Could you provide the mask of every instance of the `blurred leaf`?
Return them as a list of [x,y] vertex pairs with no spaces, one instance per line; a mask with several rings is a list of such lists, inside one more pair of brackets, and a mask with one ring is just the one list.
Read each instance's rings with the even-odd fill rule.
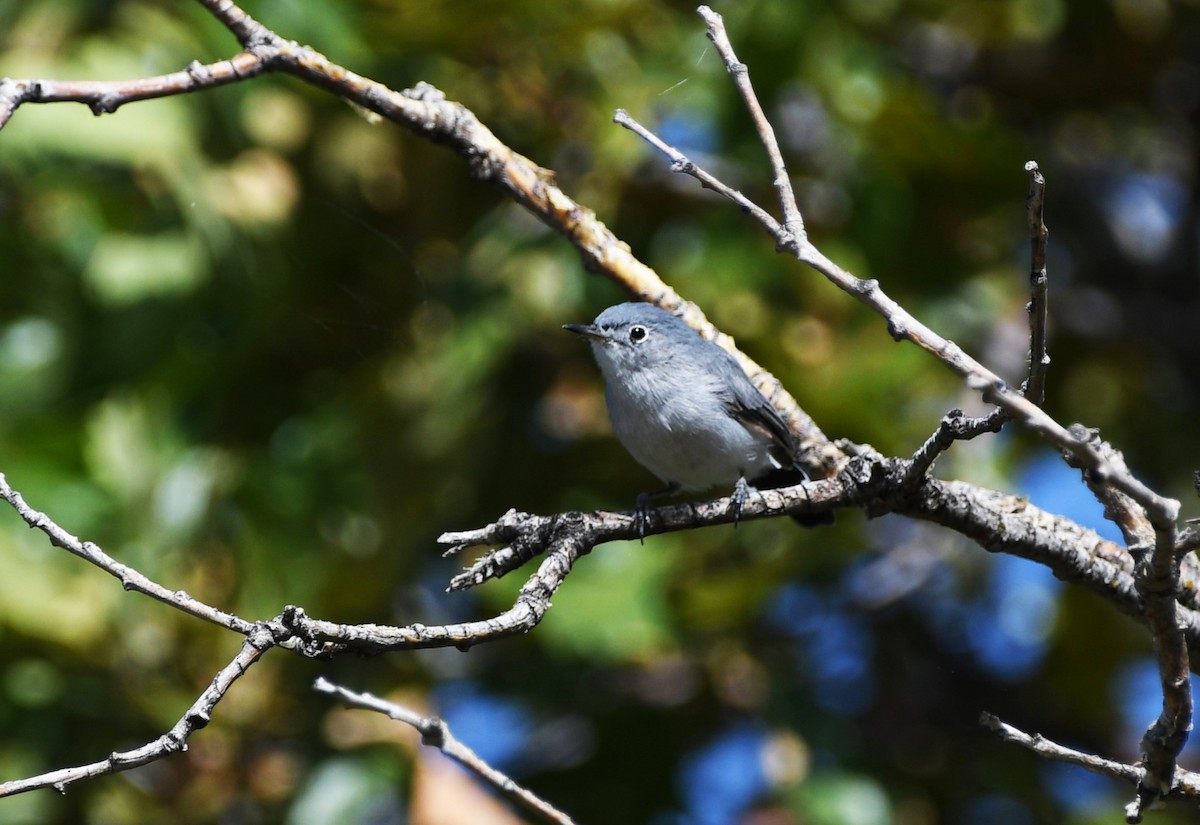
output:
[[795,788],[791,795],[798,815],[815,825],[887,825],[893,821],[894,813],[887,795],[877,782],[869,778],[848,773],[828,771],[817,771]]

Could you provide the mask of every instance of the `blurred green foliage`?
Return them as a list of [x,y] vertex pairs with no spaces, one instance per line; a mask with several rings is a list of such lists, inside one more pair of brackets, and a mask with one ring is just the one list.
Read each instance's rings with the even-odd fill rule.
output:
[[[433,623],[490,615],[510,605],[521,574],[466,596],[440,593],[454,566],[438,559],[437,534],[483,524],[509,509],[624,508],[654,482],[608,437],[598,377],[585,349],[558,330],[624,298],[558,237],[470,176],[462,159],[389,125],[371,125],[337,99],[285,77],[263,77],[200,95],[136,103],[99,119],[77,104],[22,107],[0,136],[0,469],[37,509],[158,581],[254,620],[292,603],[328,620]],[[403,822],[419,770],[398,733],[354,738],[342,713],[307,688],[317,674],[379,692],[437,699],[442,686],[466,683],[525,708],[535,732],[515,772],[559,806],[590,823],[710,822],[687,808],[687,759],[736,721],[770,730],[758,810],[773,823],[1117,822],[1122,788],[1066,794],[1034,757],[991,740],[974,725],[980,709],[1113,757],[1132,758],[1140,731],[1120,723],[1116,674],[1151,651],[1146,634],[1091,596],[1064,589],[1051,615],[1045,661],[1018,677],[981,664],[938,632],[916,606],[937,582],[967,600],[980,593],[992,560],[952,535],[844,514],[834,529],[800,532],[789,523],[748,524],[602,549],[582,560],[534,634],[477,649],[315,664],[272,654],[236,686],[185,755],[121,776],[0,802],[4,822]],[[1049,179],[1053,359],[1048,408],[1061,421],[1097,425],[1160,490],[1190,500],[1199,380],[1195,219],[1200,17],[1194,3],[998,0],[748,0],[715,4],[779,132],[812,233],[822,249],[1016,381],[1024,371],[1025,161],[1036,157]],[[879,319],[782,256],[736,210],[679,176],[610,118],[622,106],[760,203],[772,203],[769,169],[740,101],[690,5],[656,0],[252,3],[246,9],[273,29],[398,90],[424,79],[466,105],[515,150],[556,171],[560,184],[785,383],[826,432],[906,455],[951,405],[979,406],[951,375],[915,348],[893,345]],[[240,640],[137,596],[28,531],[11,512],[0,514],[0,777],[11,778],[94,760],[161,735],[236,651]],[[197,5],[116,0],[38,0],[0,5],[0,76],[89,79],[134,78],[232,55],[235,41]],[[860,666],[873,687],[867,703],[833,712],[814,693],[816,664],[762,618],[782,584],[802,582],[829,596],[831,613],[870,630]],[[1020,432],[957,448],[938,471],[1009,489],[1034,440]],[[937,556],[910,598],[853,597],[847,576],[909,548]]]

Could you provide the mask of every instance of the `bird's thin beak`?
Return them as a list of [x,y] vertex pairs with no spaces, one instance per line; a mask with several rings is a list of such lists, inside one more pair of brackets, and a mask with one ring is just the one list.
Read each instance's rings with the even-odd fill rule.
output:
[[594,325],[574,324],[565,324],[562,328],[568,331],[592,340],[607,340],[607,336],[603,333],[603,331]]

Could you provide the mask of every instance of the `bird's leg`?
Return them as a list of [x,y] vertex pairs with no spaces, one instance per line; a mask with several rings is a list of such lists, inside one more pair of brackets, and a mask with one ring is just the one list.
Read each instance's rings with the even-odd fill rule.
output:
[[742,510],[752,492],[757,492],[755,487],[750,486],[744,475],[739,477],[735,485],[731,498],[733,513],[733,521],[735,529],[739,521]]
[[640,543],[644,544],[647,513],[650,497],[649,493],[643,492],[638,495],[635,510],[635,522],[637,529]]
[[676,494],[680,489],[680,485],[671,481],[666,488],[652,493],[644,492],[638,495],[635,510],[635,523],[637,527],[640,542],[644,544],[644,541],[650,500]]

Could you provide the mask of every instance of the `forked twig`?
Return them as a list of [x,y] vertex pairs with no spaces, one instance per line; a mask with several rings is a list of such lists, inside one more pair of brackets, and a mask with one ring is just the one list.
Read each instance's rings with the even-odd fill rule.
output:
[[706,5],[700,5],[696,11],[707,24],[707,36],[714,44],[744,102],[771,162],[773,173],[773,183],[783,211],[785,229],[796,242],[807,240],[804,223],[773,127],[764,112],[749,77],[748,67],[737,58],[723,24],[723,18]]
[[970,440],[988,432],[995,433],[1001,430],[1004,418],[993,414],[981,417],[967,417],[962,410],[956,408],[947,413],[941,420],[937,429],[914,454],[907,471],[905,484],[913,484],[929,473],[938,456],[947,450],[955,441]]
[[136,749],[112,753],[105,759],[85,765],[60,769],[24,779],[0,782],[0,798],[43,788],[52,788],[64,794],[68,787],[78,781],[125,771],[185,750],[191,735],[208,724],[215,708],[235,682],[268,650],[277,644],[268,625],[260,625],[251,632],[232,661],[218,672],[209,686],[167,733]]

